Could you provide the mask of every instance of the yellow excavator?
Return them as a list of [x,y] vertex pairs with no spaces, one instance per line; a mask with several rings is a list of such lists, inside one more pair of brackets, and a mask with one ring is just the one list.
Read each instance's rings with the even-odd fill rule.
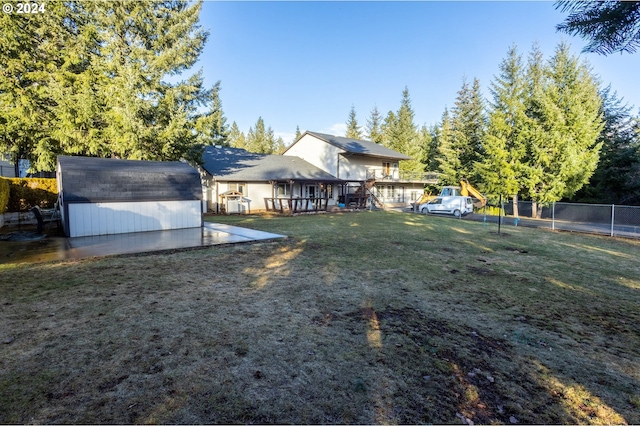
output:
[[[474,187],[465,179],[460,181],[460,186],[444,186],[439,195],[440,197],[447,196],[469,196],[475,199],[474,206],[478,208],[482,208],[486,205],[487,199]],[[419,206],[437,197],[428,193],[424,193],[421,198],[416,201],[415,205]]]
[[474,206],[478,208],[481,208],[485,206],[488,200],[474,187],[466,180],[460,180],[461,190],[461,195],[466,196],[470,196],[475,199]]

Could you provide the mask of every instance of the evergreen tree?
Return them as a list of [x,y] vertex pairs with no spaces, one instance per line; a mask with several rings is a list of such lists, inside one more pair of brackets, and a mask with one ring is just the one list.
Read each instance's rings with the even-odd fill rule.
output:
[[259,117],[254,127],[251,127],[247,135],[246,142],[246,151],[263,154],[281,154],[285,147],[281,137],[276,138],[274,132],[270,127],[266,127],[263,118]]
[[238,126],[236,122],[234,121],[231,126],[229,133],[229,146],[236,148],[243,149],[247,149],[247,145],[246,138],[243,132],[240,131]]
[[297,141],[302,135],[302,134],[300,130],[299,126],[296,126],[296,133],[295,131],[294,141]]
[[438,150],[436,132],[437,126],[428,127],[424,124],[420,129],[419,136],[421,143],[423,154],[421,161],[424,165],[425,170],[430,171],[436,171],[438,168],[437,154]]
[[395,136],[396,132],[397,119],[396,115],[393,111],[389,111],[383,122],[381,127],[382,139],[382,144],[386,147],[391,149],[395,149],[398,147],[392,146],[395,142],[396,138]]
[[370,116],[365,127],[367,137],[371,141],[379,144],[383,144],[382,123],[382,116],[375,105],[372,111],[371,110]]
[[538,90],[534,90],[530,99],[527,114],[530,119],[530,129],[527,146],[525,194],[534,202],[534,211],[538,203],[551,203],[566,197],[571,197],[588,182],[597,166],[601,144],[596,141],[603,127],[601,112],[602,101],[598,93],[598,86],[586,64],[579,62],[577,57],[571,55],[568,44],[562,43],[557,48],[555,54],[544,68],[543,82]]
[[207,91],[202,88],[202,76],[197,74],[180,83],[170,84],[163,81],[166,76],[177,74],[190,68],[196,62],[208,35],[197,25],[201,2],[193,3],[185,1],[158,2],[146,0],[136,1],[93,2],[89,1],[70,2],[48,1],[46,13],[25,15],[3,14],[0,18],[0,28],[3,44],[0,48],[0,63],[7,65],[0,77],[0,149],[9,151],[14,159],[30,159],[32,171],[54,170],[57,154],[73,154],[140,159],[170,160],[182,158],[199,159],[198,136],[194,131],[200,107],[207,104]]
[[414,112],[411,106],[411,102],[409,92],[406,86],[402,94],[401,105],[397,113],[389,112],[382,126],[382,139],[385,146],[412,158],[412,160],[406,160],[400,163],[401,170],[418,172],[424,170],[424,164],[420,161],[424,156],[420,139],[418,133],[417,127],[414,122]]
[[500,75],[491,83],[490,90],[493,98],[490,108],[487,130],[482,145],[484,157],[477,165],[476,169],[482,180],[482,184],[478,186],[489,196],[516,196],[519,192],[524,177],[522,164],[525,154],[526,132],[528,121],[526,114],[526,84],[525,73],[521,55],[517,52],[517,48],[513,46],[509,50],[506,57],[500,64]]
[[421,161],[423,154],[422,148],[418,134],[417,127],[414,122],[414,118],[415,114],[412,108],[409,92],[407,86],[403,91],[401,105],[398,111],[395,132],[395,145],[399,148],[398,151],[411,157],[411,160],[406,160],[400,163],[400,169],[405,170],[419,172],[424,171],[424,165]]
[[587,185],[577,192],[572,200],[582,202],[640,205],[640,137],[638,125],[638,120],[633,117],[631,109],[615,92],[611,93],[611,87],[609,86],[600,91],[600,95],[603,100],[601,113],[604,120],[604,128],[597,140],[603,144],[597,169]]
[[0,14],[0,60],[3,70],[0,74],[0,151],[8,153],[15,164],[22,159],[30,160],[31,172],[55,169],[56,155],[66,149],[71,153],[84,149],[95,152],[101,152],[100,131],[95,129],[101,122],[101,94],[94,86],[102,80],[92,69],[90,57],[95,53],[97,31],[95,26],[89,22],[85,3],[76,3],[73,10],[60,0],[46,3],[46,13],[26,14]]
[[557,26],[557,30],[573,35],[577,35],[590,40],[584,51],[605,54],[616,52],[625,52],[633,53],[640,44],[640,2],[634,1],[560,1],[556,2],[556,8],[560,8],[564,12],[570,13],[565,22]]
[[459,157],[454,150],[454,134],[452,122],[448,109],[445,108],[440,124],[435,128],[434,137],[436,147],[435,160],[437,164],[437,170],[441,173],[439,181],[441,185],[459,185],[459,177],[458,175],[461,165]]
[[209,112],[198,119],[196,123],[196,129],[200,137],[201,143],[206,145],[229,146],[229,129],[226,123],[226,119],[222,107],[222,103],[220,99],[221,81],[217,81],[211,90],[209,98],[210,106]]
[[345,137],[349,138],[358,139],[362,139],[362,132],[356,118],[356,114],[354,106],[352,106],[350,111],[348,120],[346,124],[347,126]]
[[187,1],[158,2],[150,1],[125,1],[104,2],[95,3],[95,16],[101,35],[99,42],[100,50],[97,62],[102,72],[109,76],[109,85],[105,88],[107,105],[104,135],[109,142],[113,157],[152,160],[173,160],[190,155],[190,151],[198,142],[193,130],[198,113],[198,107],[205,102],[207,93],[202,86],[202,74],[198,73],[184,81],[173,84],[163,81],[164,77],[177,74],[190,68],[197,61],[208,35],[197,24],[202,2],[190,6]]
[[479,80],[475,79],[471,88],[464,78],[462,87],[458,93],[452,113],[453,147],[452,154],[458,157],[460,168],[457,172],[457,181],[464,179],[469,179],[476,182],[475,173],[476,163],[482,159],[482,146],[486,125],[486,121],[482,96],[480,92]]

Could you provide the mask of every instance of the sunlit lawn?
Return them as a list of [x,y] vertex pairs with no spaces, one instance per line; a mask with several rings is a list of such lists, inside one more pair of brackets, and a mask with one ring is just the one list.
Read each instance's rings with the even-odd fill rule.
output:
[[212,217],[208,219],[288,235],[286,240],[170,253],[32,265],[0,265],[0,339],[8,343],[0,343],[0,423],[464,423],[640,423],[640,242],[506,226],[500,236],[495,227],[462,220],[398,213],[366,212],[288,217]]

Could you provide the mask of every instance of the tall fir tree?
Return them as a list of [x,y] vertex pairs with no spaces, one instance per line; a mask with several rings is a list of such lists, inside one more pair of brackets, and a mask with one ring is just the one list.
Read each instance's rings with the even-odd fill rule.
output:
[[587,185],[576,193],[572,201],[596,203],[625,204],[638,205],[640,201],[640,129],[638,119],[633,116],[631,107],[620,98],[616,92],[612,92],[610,85],[600,90],[600,95],[603,100],[602,111],[601,111],[604,121],[604,128],[599,137],[599,141],[603,144],[597,169]]
[[105,82],[104,77],[90,67],[97,48],[97,28],[90,18],[91,3],[78,3],[73,10],[65,3],[56,0],[46,3],[46,13],[26,14],[0,14],[0,61],[4,70],[0,74],[0,151],[9,154],[15,165],[20,160],[29,160],[32,172],[54,170],[57,155],[62,152],[77,153],[85,150],[94,153],[102,152],[102,137],[98,128],[102,123],[102,93],[98,86]]
[[490,107],[487,130],[482,145],[484,156],[475,169],[483,181],[478,185],[488,196],[517,196],[523,184],[522,180],[524,176],[522,163],[526,152],[526,129],[528,124],[525,101],[527,91],[524,65],[522,58],[514,45],[508,51],[507,56],[500,64],[500,73],[490,85],[490,91],[493,97]]
[[602,143],[597,141],[603,126],[601,111],[602,100],[598,92],[598,86],[586,63],[580,63],[579,58],[571,54],[569,46],[562,42],[556,49],[555,53],[543,70],[543,79],[539,89],[534,89],[526,112],[530,119],[530,129],[527,146],[525,194],[534,202],[534,213],[540,216],[541,210],[536,208],[539,203],[546,204],[560,200],[565,197],[571,197],[588,182],[597,166]]
[[52,1],[47,3],[47,13],[20,16],[4,14],[0,19],[2,39],[11,41],[0,48],[0,62],[7,66],[0,77],[0,149],[9,151],[14,159],[29,159],[33,171],[54,170],[56,155],[67,154],[162,160],[188,158],[197,161],[199,157],[198,136],[194,130],[200,107],[207,104],[207,91],[202,88],[202,76],[198,73],[181,82],[170,84],[164,78],[187,70],[196,62],[208,35],[197,22],[202,2],[175,1],[165,2],[137,1],[96,2],[86,1],[72,2]]
[[265,154],[281,154],[284,149],[284,143],[281,137],[275,137],[275,134],[271,127],[266,127],[263,118],[259,117],[254,127],[251,127],[246,138],[246,150],[250,152]]
[[234,121],[231,126],[229,133],[229,145],[234,148],[247,149],[247,144],[245,134],[241,132],[236,122]]
[[210,108],[208,113],[203,115],[197,119],[195,128],[198,132],[200,142],[205,145],[229,146],[229,135],[230,131],[227,124],[222,107],[222,103],[220,98],[221,82],[217,80],[210,92],[209,98]]
[[411,101],[408,88],[406,86],[402,93],[401,105],[397,113],[397,120],[395,128],[395,134],[396,140],[395,144],[400,152],[411,157],[411,160],[406,160],[400,163],[400,169],[414,172],[419,172],[424,171],[424,165],[421,160],[423,156],[422,148],[418,134],[417,126],[414,122],[415,114],[411,105]]
[[437,171],[441,174],[438,182],[442,185],[459,185],[459,179],[458,173],[461,168],[460,158],[455,151],[454,142],[454,134],[452,121],[448,109],[445,108],[441,121],[435,128],[434,133],[435,146],[436,146],[435,158],[437,165]]
[[382,144],[386,147],[392,149],[396,148],[393,144],[395,143],[396,137],[397,116],[393,111],[389,111],[382,124],[381,128],[382,140]]
[[345,137],[349,138],[358,139],[362,139],[362,132],[359,125],[357,121],[355,107],[352,105],[349,115],[348,119],[346,123],[347,128],[346,132]]
[[475,78],[472,87],[468,84],[465,78],[459,91],[451,114],[453,137],[450,155],[457,157],[456,161],[460,167],[456,174],[456,182],[464,179],[476,181],[476,163],[482,159],[483,155],[482,143],[486,127],[486,121],[483,101],[479,81]]
[[383,144],[383,138],[382,128],[383,120],[381,115],[376,106],[374,106],[367,121],[365,128],[366,132],[366,135],[370,141],[380,144]]
[[300,130],[299,126],[296,126],[296,129],[294,137],[294,142],[298,140],[302,135],[301,131]]

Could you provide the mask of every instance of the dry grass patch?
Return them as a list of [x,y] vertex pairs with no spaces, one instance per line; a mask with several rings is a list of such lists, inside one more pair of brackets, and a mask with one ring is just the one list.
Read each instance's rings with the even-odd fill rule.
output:
[[498,236],[482,224],[423,216],[376,212],[370,213],[289,217],[235,217],[214,219],[291,236],[285,241],[210,248],[202,250],[33,265],[0,265],[0,338],[9,342],[0,345],[0,423],[578,423],[639,423],[640,353],[639,246],[636,242],[508,227],[508,236]]

